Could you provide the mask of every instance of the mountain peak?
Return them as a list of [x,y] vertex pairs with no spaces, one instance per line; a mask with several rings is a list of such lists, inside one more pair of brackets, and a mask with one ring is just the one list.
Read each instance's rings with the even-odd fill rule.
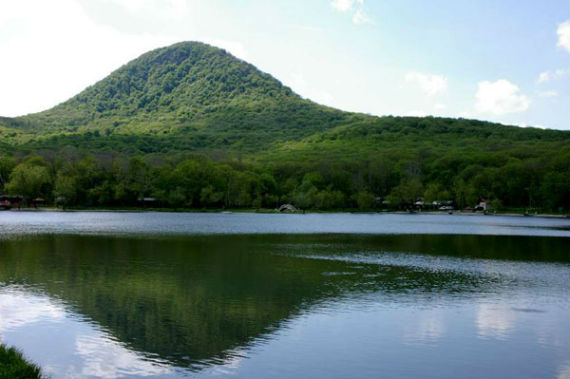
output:
[[204,128],[220,131],[231,131],[235,136],[255,130],[268,132],[277,131],[281,134],[288,130],[301,137],[313,132],[325,130],[352,116],[348,113],[319,105],[308,100],[303,99],[270,75],[259,70],[252,65],[233,56],[224,50],[201,42],[187,41],[150,51],[131,61],[69,100],[49,110],[20,118],[26,123],[42,130],[85,132],[99,130],[109,134],[169,134]]
[[161,109],[166,111],[184,108],[195,108],[203,105],[223,102],[260,84],[268,90],[281,91],[285,94],[290,94],[290,90],[283,87],[281,83],[221,49],[197,42],[183,42],[148,52],[118,69],[106,78],[87,89],[69,101],[73,104],[86,104],[90,111],[100,112],[113,111],[131,116],[142,111],[147,113]]

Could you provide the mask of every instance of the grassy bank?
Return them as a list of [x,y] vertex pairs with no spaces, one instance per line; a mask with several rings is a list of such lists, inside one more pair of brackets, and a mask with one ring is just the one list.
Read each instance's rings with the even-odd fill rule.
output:
[[3,345],[0,345],[0,379],[8,378],[15,379],[27,379],[40,378],[42,377],[40,367],[25,360],[21,352],[14,348],[9,348]]

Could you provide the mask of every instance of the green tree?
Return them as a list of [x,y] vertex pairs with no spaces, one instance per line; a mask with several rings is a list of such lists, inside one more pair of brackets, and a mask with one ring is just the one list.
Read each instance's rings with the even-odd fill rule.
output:
[[362,190],[355,195],[355,199],[358,207],[359,209],[364,210],[372,209],[375,203],[375,196],[369,192],[365,190]]
[[44,166],[45,162],[40,157],[33,157],[16,166],[10,175],[10,179],[5,188],[5,192],[14,195],[21,195],[28,200],[32,200],[35,198],[40,197],[47,198],[51,192],[52,182],[48,168]]
[[54,195],[57,202],[66,205],[72,204],[76,203],[78,194],[78,187],[77,182],[74,178],[64,174],[60,172],[57,175],[54,185]]
[[421,182],[417,179],[402,179],[399,185],[393,188],[388,197],[389,201],[394,204],[403,204],[401,203],[413,204],[423,193],[423,187]]
[[16,164],[13,158],[5,156],[0,156],[0,192],[8,180],[9,177],[12,171]]

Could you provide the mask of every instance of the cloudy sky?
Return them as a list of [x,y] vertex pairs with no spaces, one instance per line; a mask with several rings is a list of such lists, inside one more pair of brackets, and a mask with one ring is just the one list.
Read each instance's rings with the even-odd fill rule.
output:
[[380,115],[432,115],[483,119],[524,126],[570,129],[570,3],[566,0],[488,0],[468,1],[446,0],[418,1],[384,0],[285,0],[279,1],[249,0],[19,0],[0,2],[0,116],[14,116],[44,110],[65,100],[147,50],[185,40],[199,40],[221,47],[276,77],[304,97],[341,109]]

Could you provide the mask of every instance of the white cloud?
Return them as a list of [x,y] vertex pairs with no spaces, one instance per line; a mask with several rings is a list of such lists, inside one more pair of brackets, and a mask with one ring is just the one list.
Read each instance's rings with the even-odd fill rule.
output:
[[359,24],[370,23],[371,21],[371,19],[366,15],[364,11],[361,8],[357,10],[356,11],[353,15],[352,20],[355,24]]
[[373,20],[366,14],[363,8],[364,0],[334,0],[329,4],[336,10],[344,13],[353,12],[352,17],[352,22],[356,24],[362,24],[369,23]]
[[73,96],[88,86],[101,79],[128,61],[151,49],[177,42],[180,39],[172,36],[143,34],[125,34],[110,26],[96,24],[87,14],[80,4],[72,0],[62,0],[55,2],[48,2],[41,0],[32,0],[24,2],[0,2],[0,20],[5,19],[18,26],[18,33],[0,39],[0,50],[16,58],[0,60],[0,82],[3,88],[10,88],[10,91],[0,91],[0,116],[14,116],[46,109]]
[[297,93],[303,97],[324,105],[330,105],[333,100],[333,96],[328,92],[314,87],[309,84],[302,73],[291,73],[291,80],[287,84]]
[[97,0],[101,3],[110,3],[120,7],[132,14],[151,14],[155,17],[181,19],[188,15],[190,9],[186,0]]
[[447,78],[440,75],[428,74],[417,72],[408,72],[405,77],[406,82],[418,84],[421,89],[424,93],[430,96],[445,93],[447,89]]
[[354,4],[354,0],[335,0],[331,2],[331,6],[335,9],[342,12],[347,12],[352,10]]
[[538,124],[534,123],[530,124],[527,122],[509,122],[503,124],[517,126],[523,128],[533,128],[548,129],[548,127],[542,124]]
[[[48,2],[41,0],[31,0],[24,2],[0,2],[0,25],[7,23],[17,26],[17,32],[0,36],[0,51],[15,59],[0,59],[0,82],[4,91],[0,91],[0,116],[15,116],[47,109],[75,95],[129,61],[150,50],[184,40],[199,40],[227,50],[236,57],[247,60],[248,53],[243,43],[236,40],[210,38],[182,32],[177,34],[143,33],[134,34],[119,30],[115,27],[96,22],[81,4],[74,0],[60,0],[56,2]],[[188,10],[187,2],[182,0],[170,0],[166,2],[155,0],[99,0],[101,4],[105,2],[119,6],[130,12],[147,15],[152,14],[159,20],[177,21],[171,13],[183,16]]]
[[438,103],[434,105],[434,110],[439,111],[445,110],[446,109],[446,105],[444,104]]
[[570,20],[568,20],[564,22],[560,24],[559,24],[557,29],[558,39],[557,46],[564,48],[564,49],[570,53]]
[[484,81],[478,83],[478,88],[475,96],[477,100],[474,108],[481,113],[488,113],[496,115],[501,115],[525,111],[530,106],[530,101],[528,97],[520,93],[519,87],[505,79],[501,79],[494,82]]
[[538,92],[538,96],[544,98],[549,98],[558,96],[558,92],[553,90],[547,90],[545,91],[540,91]]
[[541,83],[546,82],[550,80],[550,73],[547,71],[540,73],[537,79],[537,83]]
[[145,3],[141,0],[105,0],[105,2],[110,2],[125,8],[129,10],[130,11],[139,11],[143,8],[144,4]]
[[428,113],[422,110],[412,110],[410,111],[405,113],[405,116],[416,117],[424,117],[428,115]]
[[540,73],[536,81],[538,84],[547,82],[552,80],[556,80],[562,78],[567,75],[570,71],[570,70],[566,69],[560,69],[562,68],[551,71],[545,71]]
[[203,41],[212,45],[226,50],[236,57],[237,57],[243,60],[247,60],[248,54],[244,46],[241,42],[237,41],[233,41],[217,39]]

